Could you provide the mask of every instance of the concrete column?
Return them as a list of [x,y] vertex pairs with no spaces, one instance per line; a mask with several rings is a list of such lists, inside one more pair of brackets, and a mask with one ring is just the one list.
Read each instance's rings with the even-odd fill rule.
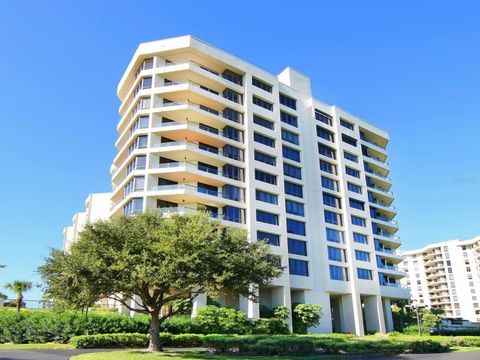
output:
[[244,296],[240,295],[239,298],[238,305],[238,309],[246,313],[249,319],[258,319],[260,315],[259,307],[259,303],[251,300]]
[[367,296],[363,298],[366,328],[366,332],[375,332],[379,331],[381,332],[385,332],[385,326],[383,312],[383,308],[382,301],[380,296]]
[[341,302],[342,322],[342,326],[343,332],[349,332],[356,335],[360,336],[364,336],[364,331],[362,311],[360,296],[356,295],[349,294],[341,296]]
[[191,315],[192,318],[195,318],[197,314],[199,309],[207,306],[207,298],[206,294],[200,294],[194,299],[193,303]]
[[272,288],[271,293],[271,304],[273,308],[280,305],[286,306],[289,310],[289,314],[288,323],[290,332],[293,332],[292,316],[291,295],[289,287],[283,286],[285,287],[278,287]]
[[390,299],[386,298],[382,299],[383,304],[383,308],[385,324],[385,328],[387,332],[388,332],[394,331],[394,326]]
[[305,304],[321,305],[323,315],[322,315],[319,326],[310,328],[308,330],[309,333],[332,333],[331,309],[330,304],[330,297],[328,293],[324,292],[309,290],[305,290],[304,296],[305,298]]

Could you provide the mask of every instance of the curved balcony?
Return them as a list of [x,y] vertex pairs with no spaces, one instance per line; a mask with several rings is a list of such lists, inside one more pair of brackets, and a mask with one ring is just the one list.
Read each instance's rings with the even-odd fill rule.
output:
[[[227,226],[233,226],[245,228],[245,222],[240,219],[234,218],[230,218],[229,216],[222,213],[218,213],[210,212],[210,216],[214,219],[220,220],[222,225]],[[167,216],[170,214],[180,214],[191,213],[199,211],[205,211],[200,209],[195,208],[193,203],[192,206],[168,207],[156,208],[157,211],[159,211]]]
[[372,184],[367,184],[368,189],[374,193],[375,193],[388,198],[392,198],[393,200],[393,192],[385,188],[375,184],[371,183]]
[[389,168],[389,163],[385,160],[379,157],[369,154],[363,154],[364,160],[365,161],[374,165],[378,166],[382,168]]

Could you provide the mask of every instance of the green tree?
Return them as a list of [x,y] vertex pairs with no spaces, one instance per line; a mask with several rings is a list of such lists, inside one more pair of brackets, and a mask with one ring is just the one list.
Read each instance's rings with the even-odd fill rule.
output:
[[323,314],[321,306],[312,304],[296,304],[293,309],[293,328],[295,333],[306,333],[309,327],[314,327],[320,325],[320,320]]
[[407,326],[416,325],[416,316],[415,312],[412,308],[411,300],[399,300],[392,304],[391,308],[392,312],[393,324],[395,331],[402,331]]
[[24,281],[16,280],[14,281],[5,285],[5,289],[9,290],[17,294],[16,303],[16,308],[19,313],[20,311],[23,300],[23,293],[29,291],[32,287],[32,283],[27,281]]
[[427,332],[440,325],[441,320],[441,316],[443,313],[442,309],[440,311],[436,309],[422,308],[420,311],[420,317],[423,327],[422,325],[422,330]]
[[[132,311],[150,315],[150,339],[149,350],[156,351],[161,350],[159,331],[160,325],[167,318],[180,312],[202,293],[215,297],[226,292],[235,292],[258,302],[258,288],[269,284],[272,279],[281,275],[282,270],[278,265],[278,259],[269,255],[269,247],[263,242],[249,242],[245,231],[234,228],[221,228],[219,221],[214,221],[205,213],[166,217],[156,211],[130,216],[122,216],[88,225],[81,234],[79,241],[73,244],[69,253],[63,255],[75,263],[72,271],[89,289],[94,297],[115,299]],[[47,293],[59,294],[49,289],[60,282],[61,272],[49,270],[57,265],[53,252],[39,271],[45,281]],[[65,288],[64,292],[69,292],[71,288]],[[166,308],[170,311],[160,311]]]

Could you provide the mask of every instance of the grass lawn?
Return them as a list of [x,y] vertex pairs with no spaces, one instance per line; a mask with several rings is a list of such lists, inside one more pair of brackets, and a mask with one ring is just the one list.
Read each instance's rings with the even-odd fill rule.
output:
[[73,346],[69,344],[49,343],[46,343],[42,344],[0,344],[0,350],[6,350],[8,349],[17,350],[42,349],[71,349],[74,347]]
[[480,347],[451,347],[451,351],[454,352],[472,352],[477,351],[475,352],[480,352]]
[[[251,359],[258,360],[273,360],[271,356],[221,356],[205,355],[193,352],[182,355],[176,355],[161,353],[151,353],[135,350],[127,350],[125,351],[116,351],[101,353],[94,353],[79,355],[70,358],[73,360],[148,360],[152,359],[159,360],[199,359],[224,360],[247,360]],[[301,357],[289,356],[275,356],[274,358],[280,360],[341,360],[350,358],[349,356],[341,355],[322,355],[321,357],[317,356],[305,356]]]

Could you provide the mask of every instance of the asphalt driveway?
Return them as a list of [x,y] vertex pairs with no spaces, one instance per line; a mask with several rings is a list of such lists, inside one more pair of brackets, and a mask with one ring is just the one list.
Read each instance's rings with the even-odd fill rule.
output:
[[0,360],[68,360],[72,356],[86,353],[95,352],[112,351],[112,349],[74,349],[70,350],[66,349],[44,349],[40,350],[0,350]]

